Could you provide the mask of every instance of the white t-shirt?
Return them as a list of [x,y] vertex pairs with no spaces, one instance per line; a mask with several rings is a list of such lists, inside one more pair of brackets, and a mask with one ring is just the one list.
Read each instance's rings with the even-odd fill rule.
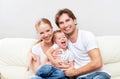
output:
[[74,60],[74,56],[72,54],[74,53],[70,53],[72,52],[67,48],[64,52],[63,49],[59,48],[57,44],[55,44],[51,47],[54,49],[60,49],[61,50],[61,54],[58,56],[60,56],[62,60],[67,61],[73,61]]
[[[79,68],[87,64],[91,61],[89,54],[88,56],[88,51],[89,51],[95,48],[98,48],[97,42],[95,36],[90,32],[82,30],[79,30],[78,33],[77,41],[75,43],[71,43],[69,40],[69,46],[68,46],[70,50],[71,52],[72,50],[72,54],[73,53],[75,57],[74,56],[75,60],[74,58],[75,62],[75,68]],[[98,71],[104,71],[102,67],[101,69],[97,70]]]
[[40,56],[40,62],[43,63],[44,63],[44,62],[47,57],[44,53],[41,47],[40,43],[37,44],[32,47],[32,53],[36,54],[36,55]]

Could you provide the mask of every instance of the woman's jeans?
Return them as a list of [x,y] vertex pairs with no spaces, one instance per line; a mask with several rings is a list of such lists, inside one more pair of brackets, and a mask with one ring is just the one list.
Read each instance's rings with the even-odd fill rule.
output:
[[67,78],[64,73],[64,72],[59,69],[54,67],[55,66],[50,65],[46,64],[48,65],[45,65],[38,69],[38,70],[35,75],[37,75],[31,78],[32,79],[67,79]]
[[77,79],[110,79],[110,75],[108,73],[104,72],[94,72],[94,73],[84,76],[78,76]]

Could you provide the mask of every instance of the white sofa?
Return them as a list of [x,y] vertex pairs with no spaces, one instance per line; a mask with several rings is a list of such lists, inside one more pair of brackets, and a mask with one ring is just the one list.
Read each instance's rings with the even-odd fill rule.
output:
[[[35,39],[21,38],[5,38],[0,40],[0,69],[1,77],[0,79],[29,79],[33,74],[33,72],[28,72],[26,71],[27,59],[27,55],[28,51],[36,40]],[[99,46],[100,48],[103,59],[105,65],[105,69],[109,72],[110,72],[112,77],[111,79],[120,79],[120,67],[119,69],[120,65],[120,36],[99,36],[98,38],[97,36]]]

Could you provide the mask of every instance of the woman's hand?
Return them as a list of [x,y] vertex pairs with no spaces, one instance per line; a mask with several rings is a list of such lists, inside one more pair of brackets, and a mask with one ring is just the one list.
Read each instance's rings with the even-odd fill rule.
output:
[[61,49],[55,49],[52,54],[53,57],[60,56],[61,56],[62,53],[63,55],[63,50]]
[[28,56],[28,60],[27,71],[29,71],[31,66],[32,62],[36,62],[37,60],[36,55],[35,57],[35,53],[34,55],[31,51],[29,51]]

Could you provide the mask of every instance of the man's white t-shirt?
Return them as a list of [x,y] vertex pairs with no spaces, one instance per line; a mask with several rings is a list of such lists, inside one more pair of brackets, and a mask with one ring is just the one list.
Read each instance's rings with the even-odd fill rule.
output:
[[[71,43],[69,40],[69,49],[71,50],[75,57],[74,56],[75,60],[74,58],[75,62],[75,68],[79,68],[89,63],[91,60],[90,56],[88,55],[88,51],[89,51],[95,48],[98,48],[97,42],[95,36],[90,32],[82,30],[79,30],[78,33],[77,41],[75,43]],[[104,71],[102,67],[101,69],[95,71]]]

